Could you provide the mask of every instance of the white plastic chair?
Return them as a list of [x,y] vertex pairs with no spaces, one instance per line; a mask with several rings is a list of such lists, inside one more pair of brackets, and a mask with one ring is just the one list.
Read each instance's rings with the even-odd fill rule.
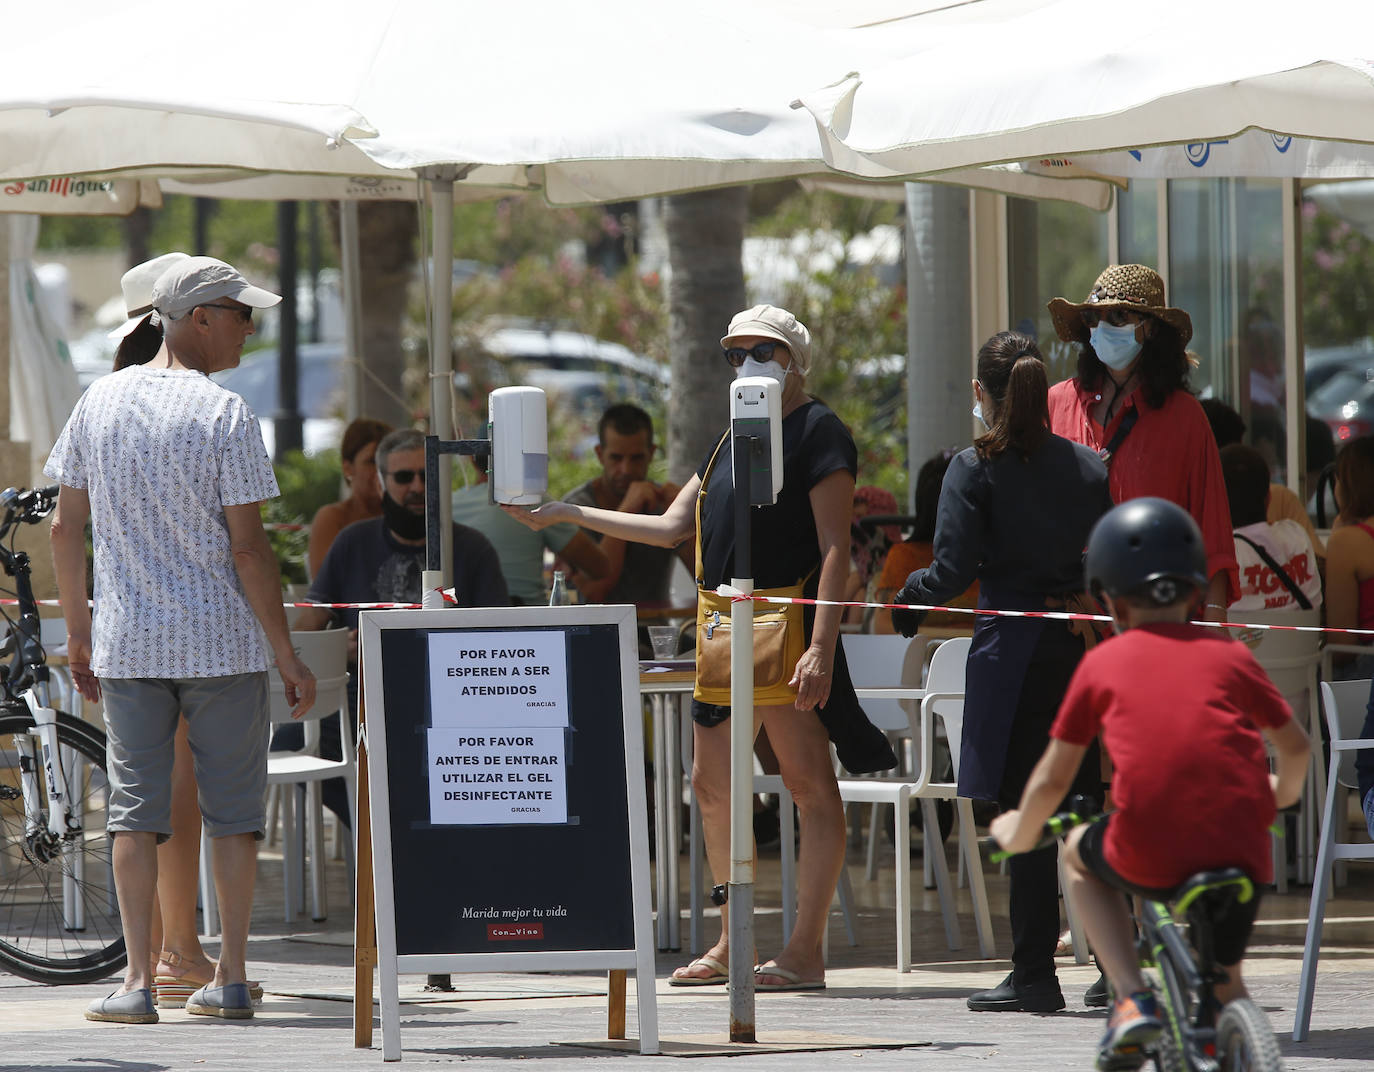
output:
[[[1277,630],[1264,630],[1253,653],[1277,689],[1293,707],[1296,716],[1311,736],[1320,737],[1320,716],[1318,686],[1321,659],[1321,632]],[[1315,858],[1316,815],[1320,808],[1318,783],[1321,774],[1314,764],[1306,780],[1298,820],[1295,853],[1298,882],[1310,882]],[[1237,620],[1263,625],[1321,626],[1321,609],[1306,611],[1299,609],[1236,611]],[[1274,842],[1275,883],[1278,892],[1286,894],[1288,885],[1287,862],[1277,835]]]
[[[911,878],[909,862],[909,802],[921,801],[927,863],[933,870],[949,948],[958,949],[962,946],[951,877],[941,849],[935,800],[954,800],[958,827],[959,847],[968,874],[981,956],[988,959],[996,955],[989,907],[970,800],[956,796],[963,708],[964,674],[970,640],[962,637],[946,641],[933,653],[924,691],[910,685],[913,666],[918,668],[924,655],[923,646],[905,648],[899,677],[893,688],[922,695],[918,714],[908,714],[917,768],[908,778],[850,778],[840,780],[841,796],[845,801],[894,804],[896,922],[898,971],[911,969]],[[955,782],[933,781],[933,760],[936,718],[942,719],[955,769]]]
[[[291,633],[294,649],[316,676],[316,701],[302,719],[306,731],[303,749],[268,753],[268,786],[285,789],[279,793],[283,835],[284,921],[292,922],[304,907],[305,861],[309,857],[312,917],[318,921],[327,917],[327,896],[324,878],[323,810],[319,785],[328,778],[341,777],[345,779],[351,821],[356,825],[356,759],[352,737],[347,726],[341,726],[341,759],[333,760],[318,756],[319,720],[336,712],[347,720],[347,630],[343,629]],[[201,872],[201,894],[206,936],[218,934],[218,911],[212,876],[212,840],[202,833]],[[269,718],[272,726],[294,722],[281,679],[272,671],[269,678]],[[304,786],[304,838],[295,817],[295,795],[291,787]]]
[[[1352,680],[1339,682],[1322,682],[1321,693],[1329,733],[1331,760],[1309,914],[1292,1038],[1296,1042],[1305,1041],[1309,1031],[1326,900],[1331,888],[1333,864],[1337,861],[1356,859],[1374,859],[1374,844],[1368,841],[1352,843],[1337,840],[1337,835],[1346,825],[1345,790],[1358,788],[1355,766],[1356,751],[1374,747],[1374,739],[1359,739],[1365,718],[1371,690],[1371,680]],[[1319,745],[1312,750],[1320,754]]]

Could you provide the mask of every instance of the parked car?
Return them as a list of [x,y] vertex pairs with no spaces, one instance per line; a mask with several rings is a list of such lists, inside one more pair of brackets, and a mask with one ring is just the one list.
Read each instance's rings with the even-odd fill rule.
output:
[[[344,406],[343,343],[335,341],[298,344],[298,388],[299,410],[304,418],[303,439],[305,452],[312,454],[338,445],[342,436]],[[241,396],[259,419],[268,453],[274,453],[274,418],[281,408],[279,388],[279,351],[272,347],[255,351],[243,357],[238,367],[214,374],[215,380]]]
[[1339,347],[1315,348],[1305,354],[1304,380],[1307,393],[1306,406],[1308,413],[1323,421],[1330,427],[1338,445],[1350,439],[1374,432],[1374,344],[1368,339],[1354,345]]
[[550,396],[551,403],[574,415],[595,420],[606,407],[618,401],[629,401],[646,406],[666,400],[671,380],[668,368],[623,346],[590,335],[561,328],[541,326],[528,321],[495,321],[478,334],[483,347],[504,367],[508,383],[540,387]]
[[[590,423],[612,402],[627,400],[650,406],[666,397],[670,377],[667,369],[619,344],[560,329],[547,330],[504,321],[483,332],[480,342],[491,357],[485,374],[492,387],[520,384],[539,387],[548,394],[551,411]],[[307,454],[338,446],[342,434],[345,405],[344,354],[342,342],[301,343],[298,349],[300,410],[304,418],[304,444]],[[281,408],[278,387],[279,351],[273,346],[247,354],[237,368],[214,375],[216,380],[242,396],[259,419],[269,453],[274,445],[273,418]],[[455,386],[466,392],[471,387],[464,372],[454,372]]]

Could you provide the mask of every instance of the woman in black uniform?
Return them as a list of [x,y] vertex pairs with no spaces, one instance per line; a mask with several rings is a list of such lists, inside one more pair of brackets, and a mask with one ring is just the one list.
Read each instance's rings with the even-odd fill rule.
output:
[[[819,989],[825,985],[822,940],[828,908],[843,863],[845,831],[842,806],[830,758],[829,741],[834,739],[841,761],[853,772],[871,772],[896,765],[886,738],[863,717],[838,642],[841,607],[806,608],[805,634],[808,643],[790,675],[795,702],[755,704],[755,731],[766,726],[783,778],[800,812],[801,843],[798,861],[798,908],[794,929],[784,949],[756,969],[756,986],[765,990]],[[841,601],[849,567],[849,536],[857,453],[852,437],[832,411],[806,394],[803,381],[810,362],[810,334],[791,313],[765,304],[735,315],[720,345],[740,376],[768,376],[781,383],[784,481],[776,503],[751,511],[752,569],[757,588],[784,587],[809,577],[804,596]],[[546,504],[531,512],[507,506],[507,512],[535,528],[566,520],[626,540],[673,546],[695,534],[698,505],[701,519],[701,590],[708,592],[732,578],[734,565],[734,493],[727,447],[720,465],[704,461],[662,516],[635,515],[559,502]],[[694,788],[702,811],[707,852],[715,882],[727,882],[729,867],[729,708],[694,700]],[[719,984],[728,981],[728,929],[723,906],[721,937],[705,955],[676,971],[669,983],[680,986]]]
[[[1094,521],[1112,507],[1106,468],[1095,452],[1049,432],[1046,372],[1034,340],[1014,332],[1002,332],[989,339],[978,352],[974,411],[988,430],[951,461],[940,494],[932,566],[911,573],[895,601],[904,604],[939,604],[964,591],[975,578],[981,582],[979,607],[1044,611],[1083,590],[1083,552]],[[1048,733],[1072,673],[1084,651],[1084,642],[1064,621],[978,615],[968,659],[959,784],[959,795],[998,801],[1003,809],[1016,807],[1029,774],[1048,743]],[[1053,961],[1059,930],[1056,851],[1053,847],[1010,858],[1009,867],[1014,970],[1001,985],[968,998],[970,1009],[1049,1012],[1065,1007]],[[1074,790],[1100,797],[1099,762],[1094,748],[1084,763]],[[916,611],[893,611],[894,627],[913,636],[921,617]]]

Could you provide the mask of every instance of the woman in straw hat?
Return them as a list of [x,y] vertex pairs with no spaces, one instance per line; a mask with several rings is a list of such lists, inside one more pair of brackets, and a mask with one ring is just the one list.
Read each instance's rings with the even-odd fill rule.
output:
[[[788,700],[756,699],[754,726],[766,728],[784,780],[801,814],[801,846],[798,862],[796,923],[784,948],[754,969],[759,990],[817,990],[826,986],[822,945],[829,904],[843,865],[845,831],[842,805],[830,757],[830,740],[851,773],[877,772],[897,765],[886,738],[862,715],[839,642],[840,606],[806,607],[803,632],[806,647],[792,668]],[[721,343],[725,358],[741,377],[770,377],[781,385],[783,487],[774,504],[751,512],[751,563],[758,589],[784,587],[806,578],[803,597],[841,600],[848,574],[849,536],[858,457],[853,439],[836,414],[806,393],[804,380],[811,358],[810,332],[788,311],[762,304],[735,315]],[[708,593],[734,576],[734,488],[727,443],[722,465],[713,450],[662,515],[629,514],[564,502],[548,503],[533,511],[507,506],[506,511],[534,529],[565,520],[622,539],[668,546],[699,536],[699,589]],[[694,698],[694,787],[702,810],[708,859],[716,883],[726,882],[730,854],[729,707]],[[722,906],[722,935],[705,955],[676,970],[668,982],[676,987],[726,984],[729,961],[727,908]]]
[[1191,513],[1203,533],[1209,561],[1205,613],[1208,620],[1225,621],[1227,607],[1239,596],[1239,578],[1226,493],[1216,444],[1201,406],[1189,390],[1186,347],[1193,334],[1189,313],[1166,305],[1163,281],[1156,271],[1142,264],[1112,265],[1099,276],[1087,299],[1078,303],[1055,297],[1048,305],[1059,338],[1082,344],[1076,377],[1053,386],[1049,393],[1050,422],[1054,433],[1096,449],[1108,465],[1112,497],[1117,503],[1145,495],[1171,500]]

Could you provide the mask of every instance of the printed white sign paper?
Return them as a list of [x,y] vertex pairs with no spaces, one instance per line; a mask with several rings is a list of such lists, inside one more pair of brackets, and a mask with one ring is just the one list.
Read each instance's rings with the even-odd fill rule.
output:
[[561,629],[495,632],[436,632],[429,635],[431,726],[463,729],[565,727],[569,724],[565,634]]
[[559,824],[567,822],[567,790],[565,760],[565,731],[560,728],[455,730],[447,727],[428,730],[431,814],[431,822],[436,825]]

